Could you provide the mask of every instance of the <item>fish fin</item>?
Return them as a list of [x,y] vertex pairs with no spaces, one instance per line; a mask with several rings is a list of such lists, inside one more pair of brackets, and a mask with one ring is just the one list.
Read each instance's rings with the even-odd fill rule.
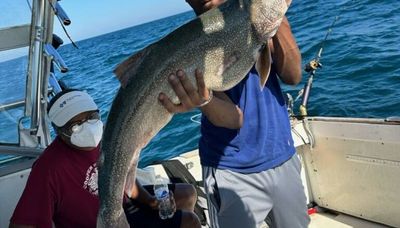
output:
[[259,57],[256,63],[256,69],[260,77],[260,88],[262,89],[265,85],[268,79],[271,68],[271,60],[272,62],[270,49],[267,41],[267,44],[262,49]]
[[137,70],[141,64],[144,58],[151,52],[152,46],[153,45],[151,45],[147,47],[134,54],[124,61],[117,66],[114,70],[114,72],[119,80],[121,84],[121,87],[125,88],[128,83],[133,75],[135,75]]
[[130,198],[132,197],[132,193],[134,190],[136,179],[136,167],[133,167],[131,166],[128,171],[125,183],[125,187],[124,190],[128,197]]

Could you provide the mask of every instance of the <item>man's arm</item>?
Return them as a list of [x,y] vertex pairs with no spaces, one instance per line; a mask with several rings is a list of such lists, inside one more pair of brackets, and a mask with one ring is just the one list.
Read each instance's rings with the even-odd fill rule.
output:
[[298,84],[301,80],[302,75],[301,62],[301,55],[293,34],[292,35],[290,24],[285,16],[276,34],[272,39],[273,44],[271,48],[272,56],[277,72],[283,82],[290,85],[294,85]]
[[47,159],[48,157],[37,160],[30,173],[25,188],[14,210],[12,217],[11,216],[9,227],[14,228],[23,228],[46,227],[50,227],[54,224],[52,220],[54,213],[55,198],[56,198],[54,190],[56,186],[49,184],[54,180],[52,174],[54,172],[49,172],[47,164],[52,161]]
[[158,203],[155,197],[150,194],[146,189],[144,189],[142,185],[136,180],[130,193],[130,197],[140,203],[147,205],[152,208],[154,209],[158,209]]
[[208,105],[204,106],[200,108],[202,112],[214,126],[223,127],[230,129],[238,129],[242,127],[243,121],[243,114],[241,109],[231,101],[229,97],[223,92],[214,92],[215,96]]
[[[272,57],[278,74],[282,81],[287,84],[294,85],[298,84],[301,80],[302,75],[301,71],[301,55],[294,37],[291,31],[290,24],[285,16],[276,34],[272,39],[272,48],[271,46]],[[215,97],[209,104],[201,108],[201,110],[214,125],[233,129],[237,129],[241,127],[243,122],[243,115],[242,110],[231,101],[227,95],[222,92],[215,93]]]

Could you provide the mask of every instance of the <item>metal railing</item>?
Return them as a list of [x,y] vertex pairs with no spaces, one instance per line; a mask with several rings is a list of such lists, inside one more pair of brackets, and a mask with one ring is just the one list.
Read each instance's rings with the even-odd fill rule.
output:
[[5,111],[13,109],[20,107],[23,107],[25,104],[25,100],[17,100],[19,101],[14,101],[7,104],[1,105],[0,106],[0,111]]

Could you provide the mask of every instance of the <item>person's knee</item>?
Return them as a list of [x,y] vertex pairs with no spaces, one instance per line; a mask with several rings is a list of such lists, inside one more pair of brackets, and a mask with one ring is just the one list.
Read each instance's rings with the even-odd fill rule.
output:
[[186,194],[185,197],[192,207],[196,204],[197,198],[197,193],[195,187],[192,185],[188,185],[186,190],[185,193]]
[[195,213],[191,212],[183,212],[182,215],[182,219],[180,228],[197,228],[201,227],[201,225],[199,219]]
[[193,210],[197,200],[197,194],[196,190],[194,186],[189,184],[178,184],[180,185],[176,185],[175,195],[177,203],[177,207],[182,207],[178,209],[180,209]]

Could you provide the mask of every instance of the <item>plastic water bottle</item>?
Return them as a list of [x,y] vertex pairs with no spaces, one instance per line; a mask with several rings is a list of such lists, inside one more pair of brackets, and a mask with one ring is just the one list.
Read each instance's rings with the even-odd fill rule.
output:
[[155,180],[154,189],[155,196],[157,199],[159,203],[159,215],[161,219],[163,219],[172,218],[174,214],[174,211],[172,207],[171,200],[169,193],[168,184],[160,177],[162,176],[157,175]]

